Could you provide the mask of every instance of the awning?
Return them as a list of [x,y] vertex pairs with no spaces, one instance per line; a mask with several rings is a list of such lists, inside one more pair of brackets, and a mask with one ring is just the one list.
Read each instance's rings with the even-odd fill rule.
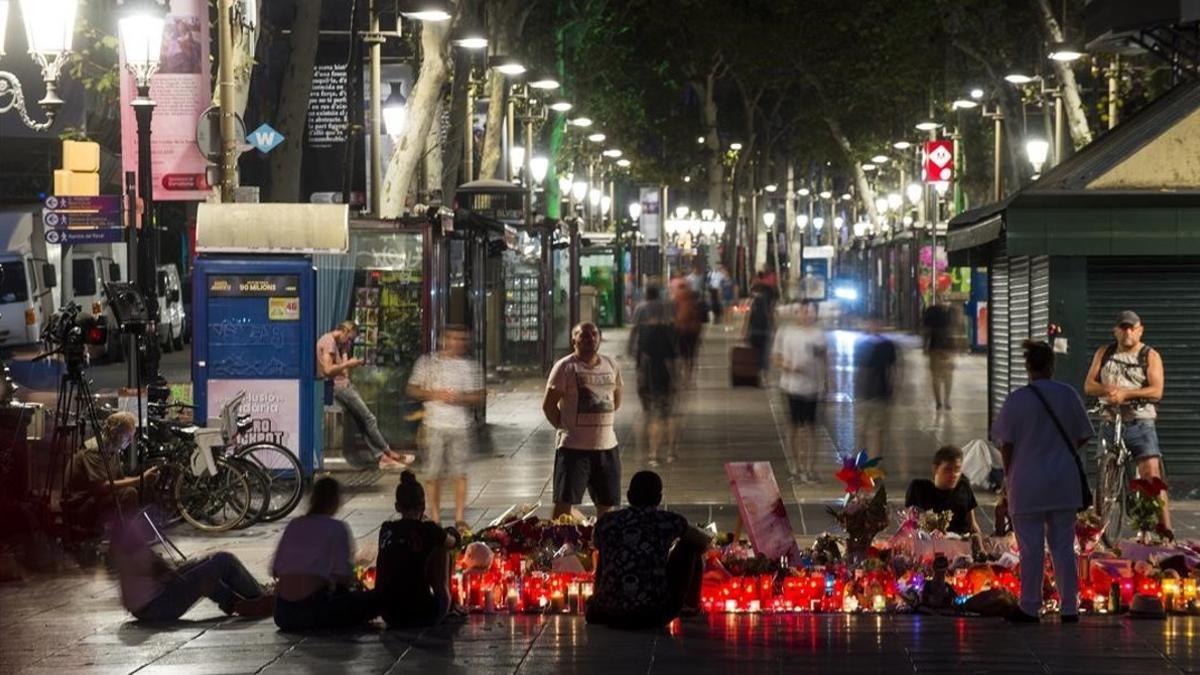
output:
[[1004,218],[1000,213],[973,225],[949,230],[946,236],[946,247],[947,251],[965,250],[986,244],[998,239],[1004,228]]
[[200,203],[198,209],[196,227],[196,248],[198,252],[303,254],[318,253],[346,253],[348,249],[348,206],[339,204],[274,203],[241,203],[219,204]]

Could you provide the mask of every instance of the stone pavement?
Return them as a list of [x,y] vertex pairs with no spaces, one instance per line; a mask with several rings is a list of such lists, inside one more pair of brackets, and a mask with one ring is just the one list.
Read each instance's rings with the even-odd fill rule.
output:
[[[0,673],[96,672],[100,673],[415,672],[545,673],[680,672],[1179,672],[1200,669],[1197,617],[1142,622],[1108,617],[1086,617],[1079,626],[1010,627],[997,620],[926,617],[721,615],[680,622],[661,632],[632,633],[589,627],[575,616],[473,616],[464,622],[422,631],[384,631],[376,627],[356,632],[291,635],[279,633],[271,622],[225,619],[211,603],[201,602],[180,622],[163,628],[132,623],[118,604],[115,582],[102,571],[62,571],[0,586]],[[727,352],[737,335],[709,326],[696,388],[688,391],[680,408],[679,460],[661,467],[668,504],[695,522],[715,521],[721,529],[730,529],[737,513],[721,465],[730,460],[772,461],[797,535],[803,542],[834,527],[823,509],[842,492],[832,475],[838,450],[851,450],[854,408],[850,397],[852,332],[831,332],[837,377],[833,400],[826,405],[820,437],[823,485],[790,488],[782,440],[787,416],[777,391],[728,387]],[[495,455],[476,458],[471,467],[468,521],[478,528],[515,503],[543,502],[542,515],[549,512],[553,433],[540,414],[542,381],[509,382],[490,393],[488,411]],[[927,394],[926,369],[912,339],[902,337],[905,373],[885,465],[893,503],[898,506],[909,478],[926,475],[932,451],[943,442],[961,443],[985,436],[983,357],[961,355],[952,412],[936,414]],[[391,516],[395,475],[343,471],[332,457],[328,464],[346,484],[349,497],[342,513],[365,552],[373,549],[380,522]],[[258,577],[266,579],[270,556],[284,524],[278,523],[207,537],[181,526],[170,535],[189,557],[226,549],[235,552]],[[628,393],[617,419],[625,478],[645,464],[645,452],[639,438],[640,414],[629,363],[624,362]],[[1187,538],[1198,538],[1195,503],[1178,503],[1177,531]],[[620,353],[626,333],[607,331],[605,351]]]

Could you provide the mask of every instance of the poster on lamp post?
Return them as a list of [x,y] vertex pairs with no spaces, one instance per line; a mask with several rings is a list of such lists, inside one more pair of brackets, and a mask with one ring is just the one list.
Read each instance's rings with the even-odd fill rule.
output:
[[639,225],[643,239],[644,245],[657,245],[660,240],[660,190],[656,187],[640,187],[639,192],[639,199],[642,209]]
[[[153,198],[157,201],[179,201],[204,200],[209,192],[204,173],[208,164],[195,144],[198,119],[211,102],[210,77],[208,3],[204,0],[171,0],[164,27],[159,70],[151,79],[150,96],[155,102],[151,126],[151,162],[154,189]],[[124,51],[120,49],[120,70],[122,165],[124,171],[137,173],[138,163],[138,143],[136,118],[131,103],[136,96],[136,81],[125,65]]]

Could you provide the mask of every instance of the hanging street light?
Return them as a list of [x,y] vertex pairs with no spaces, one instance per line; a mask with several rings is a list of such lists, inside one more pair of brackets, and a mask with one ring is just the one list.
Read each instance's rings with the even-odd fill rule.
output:
[[811,191],[807,188],[800,188],[797,193],[800,196],[806,197],[810,195]]
[[616,166],[623,168],[629,168],[632,163],[629,159],[621,158],[616,161]]
[[611,198],[607,195],[602,195],[600,199],[600,205],[601,215],[606,217],[611,207]]
[[903,197],[898,193],[889,193],[886,198],[889,210],[895,211],[899,211],[903,204]]
[[1035,78],[1023,73],[1015,72],[1005,76],[1004,79],[1011,84],[1019,86],[1028,84],[1034,81]]
[[902,141],[897,141],[892,144],[894,149],[901,151],[907,150],[912,147],[912,143],[906,141],[900,140]]
[[449,21],[452,17],[452,8],[447,0],[407,0],[400,3],[399,12],[402,16],[415,20],[435,23]]
[[593,187],[589,190],[588,197],[588,201],[593,208],[598,207],[600,204],[602,195],[603,195],[602,191],[598,188]]
[[403,132],[406,124],[407,110],[407,99],[402,93],[402,86],[400,82],[390,83],[390,92],[382,107],[382,115],[386,132],[394,139],[399,137]]
[[819,233],[823,229],[825,222],[825,218],[821,216],[817,216],[812,219],[813,226],[815,231]]
[[819,193],[819,197],[826,200],[830,199],[834,196],[831,191],[826,190]]
[[1068,63],[1081,59],[1085,54],[1068,43],[1059,42],[1052,45],[1048,57],[1052,60],[1059,62]]
[[[15,110],[25,126],[35,131],[44,131],[50,128],[64,103],[57,93],[57,85],[62,69],[71,50],[78,0],[21,0],[20,5],[23,18],[29,56],[39,66],[46,93],[38,104],[46,118],[43,122],[36,122],[30,117],[25,102],[23,87],[14,73],[0,70],[0,114]],[[4,44],[10,0],[0,0],[0,58],[5,56]],[[157,63],[157,50],[154,58]]]
[[516,176],[520,173],[524,166],[525,152],[525,148],[520,145],[514,144],[510,151],[510,161],[511,175]]
[[849,193],[843,193],[840,198],[844,201],[851,201],[853,198],[851,194]]
[[578,203],[581,203],[587,195],[589,187],[587,181],[575,181],[571,187],[571,195],[574,201]]
[[587,136],[587,140],[591,142],[597,143],[601,143],[605,141],[607,137],[604,133],[593,133]]
[[920,131],[927,132],[934,131],[942,127],[942,124],[936,122],[931,120],[926,120],[916,124],[915,128]]
[[621,150],[613,148],[603,150],[602,155],[607,158],[616,159],[620,158],[624,154]]
[[535,89],[546,91],[556,90],[561,86],[558,80],[548,75],[542,74],[529,82],[529,86]]
[[774,211],[767,211],[762,214],[762,220],[764,224],[768,229],[772,228],[774,224],[776,219],[776,215]]
[[571,193],[573,181],[573,176],[569,173],[567,173],[558,175],[558,183],[560,195],[568,195]]
[[919,183],[914,182],[909,184],[906,189],[906,194],[910,203],[914,206],[919,205],[925,195],[925,188]]
[[497,71],[504,75],[512,77],[521,75],[525,73],[527,68],[520,60],[515,57],[503,55],[492,56],[489,60],[489,65]]
[[968,99],[957,99],[952,104],[953,110],[972,109],[977,108],[979,104],[976,100]]
[[870,161],[878,165],[886,164],[890,158],[885,155],[880,154],[872,157]]
[[593,122],[590,118],[586,117],[577,117],[571,118],[568,122],[568,124],[582,128],[586,128],[592,126]]
[[739,142],[734,142],[729,145],[730,150],[735,151],[740,151],[744,146]]
[[969,93],[970,97],[975,100],[980,100],[984,97],[985,93],[983,89],[979,88],[972,88]]
[[563,99],[557,99],[550,104],[549,108],[557,112],[569,112],[573,107],[572,103]]

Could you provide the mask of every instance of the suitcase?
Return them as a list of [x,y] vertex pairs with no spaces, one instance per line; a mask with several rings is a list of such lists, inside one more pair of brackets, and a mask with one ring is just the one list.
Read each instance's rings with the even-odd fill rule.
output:
[[743,386],[760,387],[760,379],[759,357],[757,349],[747,344],[740,344],[732,347],[730,354],[730,369],[731,385],[735,387]]

